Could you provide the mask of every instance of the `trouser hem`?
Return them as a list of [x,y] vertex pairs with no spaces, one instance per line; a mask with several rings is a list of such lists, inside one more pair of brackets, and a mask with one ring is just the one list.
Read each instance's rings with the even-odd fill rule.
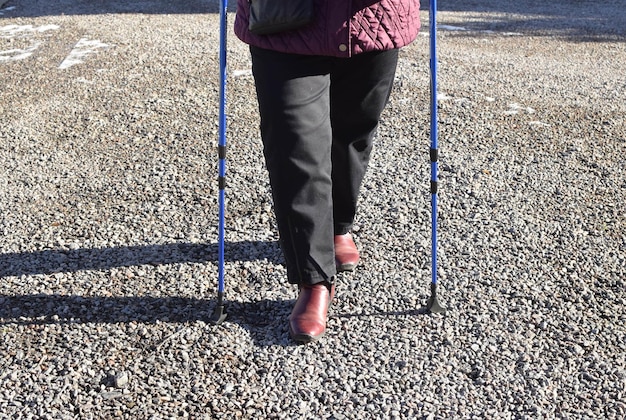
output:
[[290,284],[305,285],[312,285],[324,282],[334,283],[334,278],[337,273],[336,268],[333,264],[333,267],[329,267],[325,272],[331,275],[324,275],[317,271],[298,272],[296,271],[288,272],[288,281]]

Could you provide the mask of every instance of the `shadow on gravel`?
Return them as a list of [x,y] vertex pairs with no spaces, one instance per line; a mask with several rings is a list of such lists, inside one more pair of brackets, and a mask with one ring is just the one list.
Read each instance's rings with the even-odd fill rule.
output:
[[175,1],[169,0],[87,0],[10,0],[3,6],[6,11],[4,16],[17,17],[34,17],[62,15],[129,14],[196,14],[219,13],[219,0],[179,0]]
[[[530,0],[507,1],[497,0],[447,0],[438,2],[438,10],[444,12],[460,12],[472,14],[472,18],[464,27],[469,31],[461,34],[469,36],[474,32],[496,31],[501,32],[521,32],[525,34],[540,32],[550,36],[563,36],[577,40],[615,40],[616,35],[621,38],[626,37],[626,10],[622,0],[595,1],[591,0],[558,0],[541,2]],[[219,13],[219,0],[81,0],[8,0],[0,17],[35,17],[67,15],[145,14],[196,14]],[[237,0],[229,0],[228,10],[234,12]],[[421,0],[421,8],[425,13],[429,7],[428,0]],[[439,25],[446,25],[445,19],[439,17]],[[485,19],[476,19],[481,14],[485,14]]]
[[[201,299],[177,297],[86,297],[75,295],[60,295],[35,294],[11,296],[0,294],[0,325],[104,324],[135,323],[152,324],[159,322],[184,324],[199,321],[210,323],[212,313],[215,306],[215,299]],[[295,300],[264,300],[252,302],[226,301],[227,317],[225,323],[234,323],[247,330],[255,344],[260,346],[285,345],[295,345],[288,337],[287,320]]]
[[364,312],[348,314],[335,314],[334,317],[337,318],[354,318],[377,317],[375,316],[384,317],[388,317],[392,316],[395,317],[406,316],[429,315],[430,313],[426,306],[422,306],[424,307],[419,308],[400,311],[380,311]]
[[30,325],[84,323],[123,323],[132,322],[153,323],[157,321],[179,323],[201,320],[209,321],[214,305],[213,300],[196,299],[177,297],[86,297],[75,295],[65,295],[34,294],[34,295],[0,296],[0,324],[23,324]]
[[[84,270],[103,270],[119,267],[124,267],[144,265],[160,265],[182,263],[195,263],[218,262],[218,244],[173,243],[173,244],[118,247],[116,248],[85,248],[73,250],[47,250],[32,252],[0,254],[0,277],[42,274],[50,274],[62,272],[74,272]],[[226,242],[225,247],[225,257],[229,262],[238,261],[251,261],[264,259],[277,264],[283,262],[278,242],[274,241],[242,241],[240,242]]]
[[[594,1],[590,0],[556,0],[548,2],[541,2],[526,0],[512,2],[497,0],[464,1],[458,0],[447,0],[438,2],[438,12],[460,12],[466,14],[466,22],[461,22],[457,19],[453,21],[446,21],[446,15],[438,15],[438,25],[444,30],[457,36],[482,37],[489,33],[513,35],[546,36],[557,37],[576,42],[626,42],[626,8],[621,0]],[[429,5],[427,0],[422,0],[421,5],[422,10],[427,12]]]
[[[93,296],[33,294],[12,296],[0,294],[0,325],[28,325],[97,324],[141,323],[147,325],[162,322],[182,325],[199,321],[209,323],[215,304],[215,299],[201,299],[178,297],[115,297]],[[248,331],[251,339],[257,346],[298,346],[289,338],[288,325],[288,318],[295,301],[291,299],[281,300],[264,300],[249,302],[226,301],[227,317],[224,324],[236,324]],[[424,307],[401,311],[378,311],[349,314],[333,313],[331,318],[378,317],[397,317],[426,315],[430,313]],[[222,324],[212,328],[223,328]]]
[[[45,294],[0,294],[0,324],[34,325],[103,323],[110,324],[135,322],[149,324],[160,322],[185,324],[197,321],[210,322],[217,299],[203,299],[173,296],[92,296]],[[218,244],[202,244],[176,243],[163,245],[132,246],[115,248],[64,250],[47,250],[37,252],[0,254],[0,277],[58,273],[85,270],[103,270],[119,267],[184,263],[196,263],[217,262]],[[260,346],[283,345],[294,345],[288,338],[287,319],[294,304],[294,300],[265,300],[249,302],[232,301],[226,296],[227,323],[234,323],[247,330],[255,344]],[[244,241],[226,243],[226,257],[228,261],[248,261],[264,259],[273,264],[282,264],[282,255],[278,243],[274,241]]]
[[[576,42],[591,41],[605,42],[626,41],[626,11],[621,0],[594,1],[588,0],[557,0],[549,2],[540,2],[528,0],[509,2],[498,0],[472,1],[447,0],[439,2],[438,10],[444,12],[460,12],[468,14],[467,23],[447,22],[443,16],[439,17],[438,24],[458,28],[453,30],[455,36],[482,36],[489,32],[519,33],[525,35],[556,36]],[[102,0],[98,1],[86,0],[9,0],[0,13],[0,22],[2,17],[36,17],[70,15],[145,14],[196,14],[219,13],[219,0]],[[233,13],[236,8],[236,0],[229,0],[228,10]],[[422,0],[421,7],[425,13],[428,9],[428,0]]]

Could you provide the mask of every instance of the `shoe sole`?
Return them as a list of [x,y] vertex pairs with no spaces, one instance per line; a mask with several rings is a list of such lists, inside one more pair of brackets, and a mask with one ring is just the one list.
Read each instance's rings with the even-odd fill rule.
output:
[[293,340],[301,344],[305,344],[317,341],[325,335],[325,331],[321,334],[318,336],[313,336],[305,334],[294,334],[291,328],[289,328],[290,336]]
[[357,263],[350,263],[339,265],[336,266],[338,272],[351,272],[355,270],[358,265],[358,261]]

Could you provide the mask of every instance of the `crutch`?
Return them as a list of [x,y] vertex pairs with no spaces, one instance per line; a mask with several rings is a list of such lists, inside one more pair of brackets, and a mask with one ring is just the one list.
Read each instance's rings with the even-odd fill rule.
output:
[[427,310],[432,313],[446,313],[446,308],[439,303],[437,296],[437,198],[438,176],[438,123],[437,100],[437,22],[436,16],[437,10],[437,0],[429,0],[430,52],[430,102],[431,107],[430,116],[430,137],[431,141],[430,150],[431,174],[430,190],[431,194],[431,274],[431,295],[427,304]]
[[218,228],[218,280],[217,303],[211,318],[211,322],[217,325],[223,322],[226,317],[226,313],[224,301],[224,293],[225,289],[224,280],[224,272],[225,260],[224,256],[225,240],[225,188],[226,166],[226,116],[225,112],[226,92],[226,53],[227,7],[227,0],[220,0],[220,47],[219,52],[220,74],[219,101],[219,123],[218,146],[218,185],[219,189],[218,208],[219,217]]

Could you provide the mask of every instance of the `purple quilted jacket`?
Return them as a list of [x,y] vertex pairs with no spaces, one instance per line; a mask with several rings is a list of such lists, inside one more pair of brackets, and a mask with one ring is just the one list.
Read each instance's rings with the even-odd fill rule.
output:
[[420,28],[419,11],[419,0],[315,0],[315,21],[301,29],[269,35],[255,35],[248,30],[249,0],[237,0],[238,4],[234,26],[235,34],[244,42],[251,45],[281,52],[302,54],[347,57],[364,52],[404,47],[415,39]]

